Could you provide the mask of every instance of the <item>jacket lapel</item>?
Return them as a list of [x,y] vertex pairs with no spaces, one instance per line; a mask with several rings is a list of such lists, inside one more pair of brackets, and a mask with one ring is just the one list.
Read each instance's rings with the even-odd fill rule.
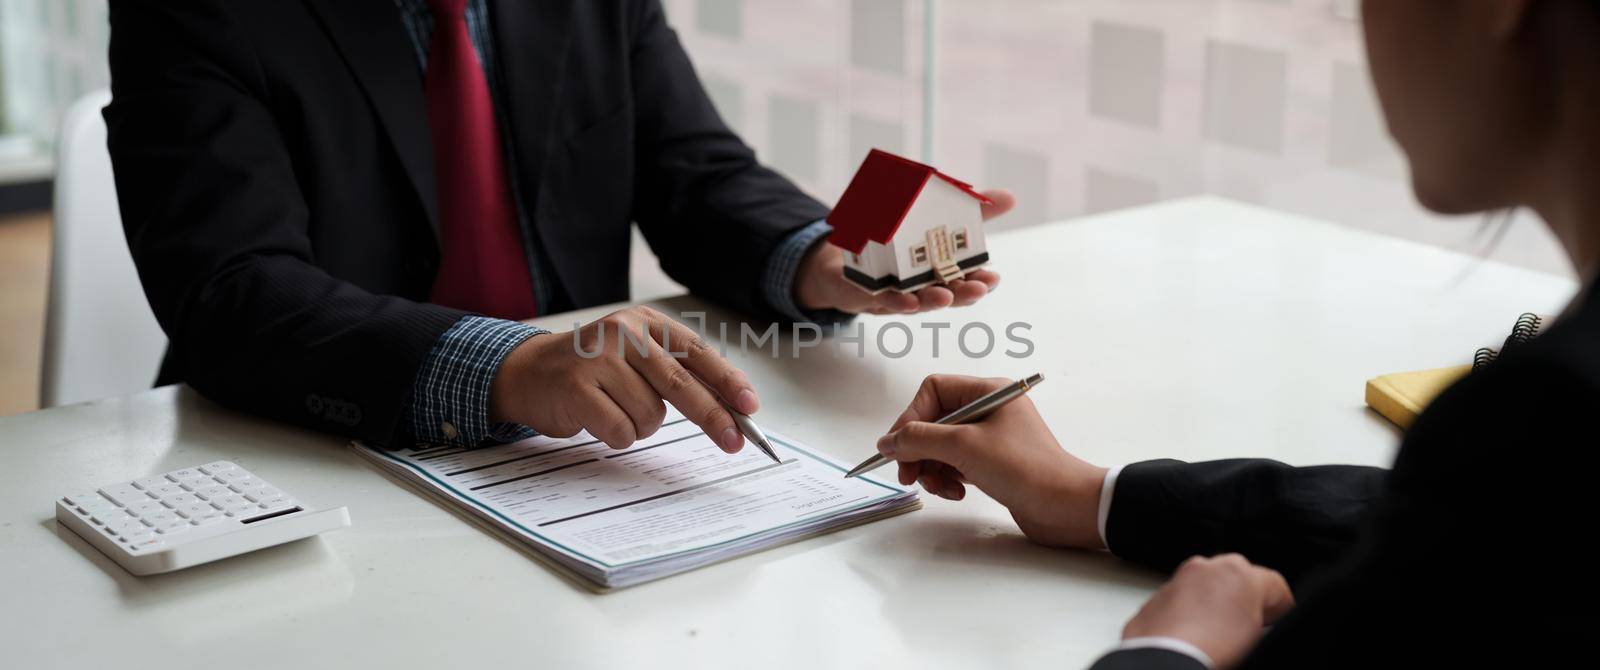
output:
[[305,0],[307,5],[316,13],[363,88],[383,126],[423,206],[430,226],[437,236],[439,219],[433,149],[427,118],[422,77],[398,10],[393,0]]
[[489,3],[496,54],[503,86],[510,135],[528,214],[536,219],[536,204],[552,133],[572,30],[572,0],[509,0]]

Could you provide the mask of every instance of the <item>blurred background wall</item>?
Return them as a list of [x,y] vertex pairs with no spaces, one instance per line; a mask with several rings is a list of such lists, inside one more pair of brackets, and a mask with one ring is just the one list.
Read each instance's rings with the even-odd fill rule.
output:
[[57,122],[69,104],[84,93],[105,86],[108,80],[105,50],[108,37],[106,0],[0,0],[0,184],[16,184],[48,180],[53,170],[52,151]]
[[[1386,136],[1365,68],[1355,0],[662,0],[721,112],[762,156],[825,202],[835,201],[868,148],[878,147],[932,163],[956,177],[1017,191],[1021,205],[996,228],[1025,226],[1195,194],[1214,194],[1471,253],[1484,253],[1492,240],[1477,223],[1430,216],[1415,205],[1399,153]],[[0,0],[0,415],[33,407],[48,247],[48,193],[54,136],[60,113],[78,96],[105,85],[106,0]],[[1539,270],[1568,275],[1556,245],[1539,226],[1519,217],[1487,256]],[[641,243],[635,248],[634,295],[642,298],[678,291]]]
[[[930,162],[956,176],[1017,191],[1021,205],[997,227],[1024,226],[1189,195],[1216,194],[1374,231],[1477,253],[1490,242],[1475,224],[1425,214],[1411,196],[1401,156],[1386,134],[1367,74],[1355,0],[666,0],[667,8],[723,113],[764,156],[828,203],[838,196],[868,147],[877,146]],[[1539,227],[1520,221],[1492,252],[1497,259],[1552,272],[1567,272],[1557,246]]]

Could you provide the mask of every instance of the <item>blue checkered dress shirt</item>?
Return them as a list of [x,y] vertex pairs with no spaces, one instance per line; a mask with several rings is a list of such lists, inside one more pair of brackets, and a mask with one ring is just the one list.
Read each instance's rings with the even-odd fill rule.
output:
[[[416,374],[408,410],[411,435],[418,443],[467,445],[523,439],[536,433],[518,424],[491,424],[488,419],[490,388],[495,374],[506,356],[526,339],[549,331],[512,321],[467,315],[442,334]],[[807,314],[792,299],[794,279],[804,254],[832,230],[824,221],[817,221],[787,237],[771,255],[764,271],[762,289],[769,306],[795,321],[823,321],[835,318],[832,314]],[[469,0],[464,11],[469,34],[489,85],[499,124],[507,126],[486,0]],[[425,71],[434,21],[426,0],[395,0],[420,67]],[[535,246],[519,188],[512,188],[537,304],[541,310],[550,304],[549,263]],[[518,169],[509,143],[505,147],[512,185],[520,183]],[[508,143],[510,133],[501,133]]]

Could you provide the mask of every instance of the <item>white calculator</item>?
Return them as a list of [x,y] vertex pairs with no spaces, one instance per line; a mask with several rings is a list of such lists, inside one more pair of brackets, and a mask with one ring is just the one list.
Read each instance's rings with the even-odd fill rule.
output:
[[219,461],[193,468],[187,468],[102,487],[97,491],[66,496],[56,502],[56,519],[137,576],[172,571],[316,535],[350,525],[347,508],[316,510],[306,507],[281,490],[231,462]]

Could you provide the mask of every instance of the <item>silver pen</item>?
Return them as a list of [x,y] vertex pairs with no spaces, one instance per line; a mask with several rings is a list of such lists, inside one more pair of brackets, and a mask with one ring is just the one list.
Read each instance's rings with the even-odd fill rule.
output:
[[782,462],[775,452],[767,438],[751,417],[729,407],[729,411],[744,436],[776,463]]
[[[1000,407],[1024,395],[1043,380],[1042,374],[1034,374],[983,396],[933,422],[937,424],[952,425],[967,423],[979,420]],[[846,478],[857,477],[886,464],[891,461],[880,454],[875,454],[846,473]]]
[[[719,401],[734,419],[740,431],[748,440],[754,444],[775,463],[782,462],[775,452],[767,438],[751,417],[737,410],[712,387],[701,379],[700,381]],[[694,376],[699,379],[698,375]]]

